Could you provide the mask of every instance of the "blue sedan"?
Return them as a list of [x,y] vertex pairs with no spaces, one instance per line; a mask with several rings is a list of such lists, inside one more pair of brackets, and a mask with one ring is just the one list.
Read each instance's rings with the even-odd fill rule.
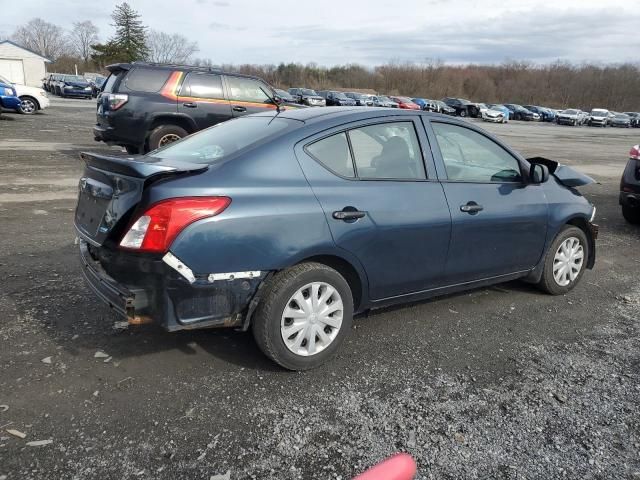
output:
[[353,314],[393,304],[404,303],[521,278],[556,296],[571,291],[594,263],[597,226],[592,223],[596,210],[575,188],[593,181],[588,177],[546,158],[525,159],[500,140],[472,124],[433,113],[360,107],[337,107],[333,109],[302,109],[251,115],[223,123],[143,156],[121,157],[82,153],[85,164],[75,216],[83,275],[95,294],[131,323],[157,322],[170,331],[208,327],[250,328],[259,347],[270,358],[287,369],[302,370],[319,366],[334,354],[351,329]]

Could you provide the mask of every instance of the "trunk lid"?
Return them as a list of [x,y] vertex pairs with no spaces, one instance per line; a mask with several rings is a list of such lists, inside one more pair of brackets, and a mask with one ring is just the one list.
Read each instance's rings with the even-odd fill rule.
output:
[[79,193],[74,222],[77,232],[83,239],[96,246],[102,245],[117,224],[140,202],[144,190],[154,181],[171,176],[207,171],[208,165],[160,160],[147,157],[132,158],[86,153],[81,153],[81,158],[85,163],[85,168],[79,183]]

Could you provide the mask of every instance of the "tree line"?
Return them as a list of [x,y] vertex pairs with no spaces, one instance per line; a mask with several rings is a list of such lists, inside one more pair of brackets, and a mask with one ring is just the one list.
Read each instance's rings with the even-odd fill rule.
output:
[[[607,65],[585,64],[576,65],[563,61],[542,65],[519,61],[508,61],[500,65],[449,65],[437,60],[417,64],[392,62],[371,68],[355,64],[325,67],[314,64],[282,63],[278,65],[221,65],[224,70],[256,75],[279,87],[307,87],[316,89],[369,90],[386,94],[435,99],[447,97],[461,97],[488,103],[512,103],[541,105],[557,108],[575,107],[586,110],[600,107],[621,111],[640,111],[640,66],[636,64]],[[202,66],[214,66],[212,59],[193,58],[199,46],[181,34],[171,34],[150,29],[142,22],[140,14],[124,2],[116,6],[112,15],[114,35],[101,42],[98,28],[89,20],[74,23],[69,31],[38,18],[33,19],[25,25],[18,27],[11,37],[13,41],[54,61],[49,67],[50,72],[73,73],[77,64],[79,71],[101,71],[107,64],[140,60],[162,63],[189,63]]]

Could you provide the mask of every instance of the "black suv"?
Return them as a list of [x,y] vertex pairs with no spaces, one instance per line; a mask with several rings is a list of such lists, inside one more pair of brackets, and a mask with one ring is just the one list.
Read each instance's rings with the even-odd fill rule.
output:
[[636,145],[631,149],[628,162],[624,171],[621,181],[619,202],[622,207],[622,212],[624,217],[629,223],[640,224],[640,145]]
[[455,109],[456,115],[463,117],[469,117],[467,116],[478,117],[479,115],[479,110],[477,106],[466,99],[458,98],[447,97],[442,100],[446,105],[454,109]]
[[236,117],[277,108],[276,103],[279,99],[270,86],[260,78],[221,71],[216,69],[187,66],[152,64],[135,62],[111,65],[106,68],[110,73],[97,100],[97,122],[93,130],[95,140],[125,147],[130,154],[145,153],[200,130]]
[[335,91],[318,91],[317,94],[326,100],[326,106],[356,106],[356,100],[345,95],[344,93]]

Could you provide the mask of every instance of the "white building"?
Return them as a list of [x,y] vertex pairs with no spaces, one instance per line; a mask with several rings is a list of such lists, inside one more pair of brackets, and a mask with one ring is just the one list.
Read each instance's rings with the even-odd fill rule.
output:
[[51,62],[51,60],[22,47],[8,40],[0,41],[0,74],[15,83],[38,87],[42,87],[42,80],[46,74],[46,64]]

